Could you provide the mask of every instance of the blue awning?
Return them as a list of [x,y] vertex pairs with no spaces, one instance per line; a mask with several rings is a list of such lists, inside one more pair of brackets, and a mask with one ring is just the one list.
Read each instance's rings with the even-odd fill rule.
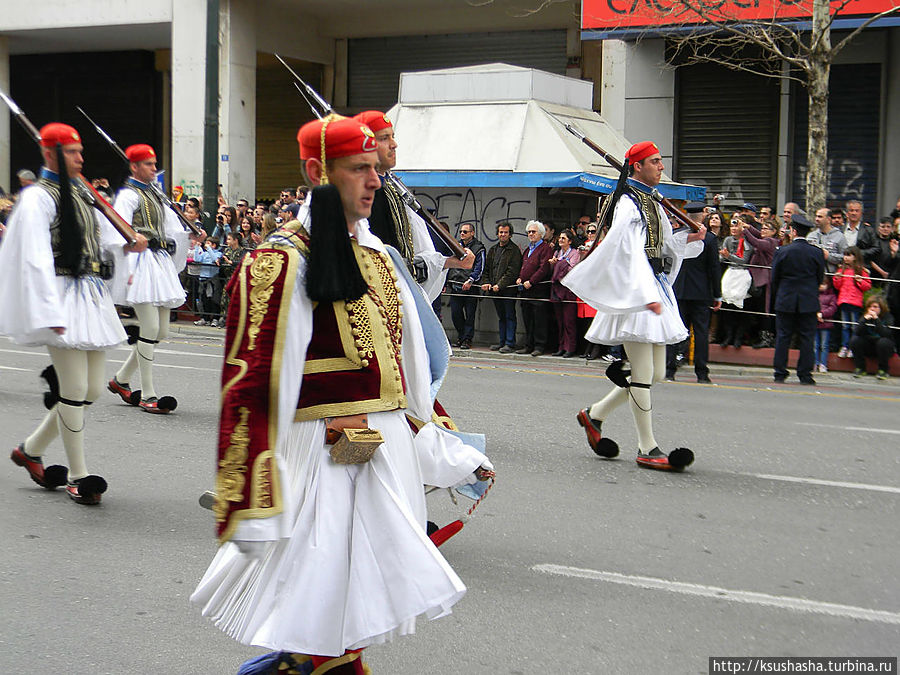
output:
[[[615,189],[616,179],[604,177],[593,173],[485,171],[406,171],[398,170],[394,172],[408,187],[415,188],[508,188],[517,187],[540,188],[580,188],[601,194],[609,194]],[[704,201],[707,188],[697,186],[675,183],[662,183],[657,187],[662,195],[671,199],[691,201]]]

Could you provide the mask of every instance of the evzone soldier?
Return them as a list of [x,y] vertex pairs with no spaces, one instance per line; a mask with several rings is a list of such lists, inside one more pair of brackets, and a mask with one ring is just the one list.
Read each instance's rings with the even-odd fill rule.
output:
[[452,256],[445,256],[436,250],[424,220],[407,205],[394,187],[385,181],[384,174],[394,168],[397,162],[396,150],[398,145],[394,137],[393,124],[384,112],[377,111],[364,111],[353,118],[368,126],[375,134],[377,143],[378,169],[381,185],[376,192],[369,223],[370,230],[386,244],[398,250],[430,301],[434,301],[440,294],[446,280],[446,270],[452,268],[471,269],[474,263],[474,254],[467,251],[466,258],[461,260]]
[[[49,490],[65,485],[68,496],[78,504],[97,505],[108,485],[101,476],[88,473],[84,450],[85,408],[101,394],[105,380],[105,350],[123,342],[126,337],[105,281],[111,277],[110,252],[122,248],[122,239],[106,218],[97,213],[73,185],[80,177],[83,162],[81,137],[72,126],[53,122],[39,130],[44,164],[37,183],[24,189],[9,222],[0,255],[0,333],[10,336],[19,344],[46,346],[53,365],[43,373],[52,387],[44,402],[50,410],[35,431],[10,454],[13,462],[25,468],[34,482]],[[43,456],[49,443],[61,434],[69,465],[43,466]],[[148,242],[139,234],[134,245],[123,250],[144,251]]]
[[407,270],[404,259],[369,231],[367,220],[378,185],[374,132],[354,119],[333,115],[304,125],[298,135],[304,169],[314,189],[295,220],[273,234],[245,258],[233,278],[227,326],[214,512],[221,547],[191,598],[216,625],[240,643],[278,650],[244,663],[241,673],[365,673],[359,654],[363,648],[414,632],[416,616],[443,616],[464,595],[465,587],[426,534],[424,483],[443,487],[476,482],[491,468],[486,456],[431,422],[414,434],[406,416],[430,420],[433,388],[446,369],[449,345],[433,311]]
[[693,461],[693,452],[686,448],[678,448],[669,453],[661,451],[653,433],[650,387],[664,380],[666,365],[666,345],[679,343],[688,336],[680,316],[670,280],[677,277],[683,258],[700,255],[704,230],[689,234],[687,227],[673,232],[670,221],[652,193],[660,182],[664,168],[662,158],[655,144],[646,141],[634,145],[627,151],[624,166],[631,166],[632,176],[626,183],[624,170],[614,194],[609,199],[613,220],[608,234],[595,250],[563,279],[563,284],[598,311],[585,337],[590,342],[607,345],[623,344],[631,366],[630,380],[621,360],[610,366],[606,373],[617,386],[602,399],[577,413],[577,421],[586,431],[589,444],[596,454],[609,459],[618,455],[618,444],[602,435],[601,427],[616,407],[629,400],[638,436],[637,463],[642,467],[666,470],[681,470]]
[[[150,184],[155,179],[157,167],[156,153],[150,145],[141,144],[128,147],[125,152],[130,164],[131,175],[117,195],[114,206],[125,221],[131,223],[134,230],[148,238],[148,251],[127,254],[117,265],[113,293],[116,304],[133,307],[138,322],[137,331],[128,330],[133,349],[129,357],[106,386],[126,403],[138,406],[147,413],[166,414],[175,409],[177,402],[173,396],[158,396],[154,385],[153,368],[155,346],[168,336],[171,309],[181,306],[186,297],[178,276],[186,263],[188,244],[187,233],[172,210],[164,205]],[[140,372],[141,390],[132,390],[130,384],[135,371]]]

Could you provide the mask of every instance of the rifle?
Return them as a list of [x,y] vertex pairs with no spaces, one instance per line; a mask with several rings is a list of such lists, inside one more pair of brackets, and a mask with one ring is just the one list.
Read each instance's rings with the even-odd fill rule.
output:
[[[694,232],[699,231],[699,226],[689,218],[687,214],[680,209],[667,198],[662,196],[656,188],[653,188],[650,193],[651,197],[662,205],[664,209],[682,225],[688,227]],[[623,167],[622,163],[618,161],[615,157],[608,153],[569,123],[564,123],[566,130],[570,132],[602,157],[614,169],[621,172]]]
[[[120,217],[108,202],[102,198],[84,177],[80,173],[72,183],[74,188],[86,202],[101,212],[131,246],[137,243],[138,236],[131,226]],[[4,101],[19,123],[33,140],[41,147],[41,134],[10,97],[0,90],[0,98]],[[65,171],[66,167],[59,167],[59,171]]]
[[[195,236],[200,236],[202,232],[194,223],[190,221],[178,210],[161,189],[158,183],[153,180],[150,184],[150,188],[163,204],[174,212],[185,229],[192,232]],[[112,137],[107,134],[82,108],[76,105],[76,110],[82,114],[93,126],[98,133],[119,156],[126,164],[130,164],[130,161],[125,153],[115,141]]]
[[[460,259],[464,259],[467,255],[464,249],[443,225],[418,202],[411,190],[402,183],[399,178],[386,170],[384,176],[385,183],[390,184],[397,192],[406,205],[421,217],[432,232]],[[274,55],[296,80],[295,86],[306,101],[315,115],[320,119],[335,112],[333,108],[282,59],[279,54]]]

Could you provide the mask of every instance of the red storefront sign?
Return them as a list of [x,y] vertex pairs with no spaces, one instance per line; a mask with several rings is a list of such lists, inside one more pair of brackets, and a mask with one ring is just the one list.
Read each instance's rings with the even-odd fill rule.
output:
[[[780,21],[809,19],[812,11],[812,0],[689,0],[683,2],[677,0],[582,0],[582,30],[626,28],[644,26],[648,27],[706,23],[702,17],[686,6],[701,3],[709,17],[716,21]],[[839,12],[842,18],[869,16],[897,7],[897,0],[849,0],[844,7],[844,2],[831,2],[831,13]]]

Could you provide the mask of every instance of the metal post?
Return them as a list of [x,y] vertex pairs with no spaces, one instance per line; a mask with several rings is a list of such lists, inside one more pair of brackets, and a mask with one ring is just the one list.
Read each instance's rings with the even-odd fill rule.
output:
[[219,100],[219,0],[207,0],[205,103],[203,164],[203,210],[210,214],[208,222],[204,222],[205,227],[210,233],[218,207],[218,173]]

